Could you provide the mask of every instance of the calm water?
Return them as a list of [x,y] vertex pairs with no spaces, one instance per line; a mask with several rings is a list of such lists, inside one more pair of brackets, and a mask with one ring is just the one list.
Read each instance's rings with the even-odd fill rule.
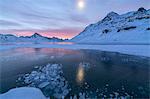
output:
[[[22,75],[29,72],[33,71],[35,66],[44,66],[49,63],[58,63],[63,65],[62,69],[63,69],[65,79],[69,82],[68,83],[72,90],[69,94],[75,94],[81,92],[90,91],[91,93],[97,91],[105,91],[107,88],[107,93],[105,94],[109,94],[115,91],[116,92],[120,92],[118,93],[123,94],[127,93],[134,97],[137,97],[148,98],[149,96],[150,89],[149,84],[150,83],[149,78],[150,66],[149,64],[150,58],[146,57],[133,56],[129,55],[121,54],[117,53],[105,52],[94,50],[73,50],[61,49],[39,48],[16,48],[18,49],[13,49],[4,51],[0,51],[0,70],[1,75],[0,84],[1,85],[0,90],[1,93],[5,92],[14,87],[18,86],[16,82],[17,78]],[[90,67],[86,69],[81,67],[80,67],[79,63],[84,62],[90,64]],[[88,85],[88,88],[85,87]]]

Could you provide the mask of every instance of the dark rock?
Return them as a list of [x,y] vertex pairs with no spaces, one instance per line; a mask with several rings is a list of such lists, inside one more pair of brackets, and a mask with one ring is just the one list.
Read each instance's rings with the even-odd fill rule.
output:
[[142,7],[138,9],[138,12],[145,12],[146,10],[146,9]]
[[116,18],[120,15],[114,12],[109,12],[111,13],[108,13],[106,17],[102,20],[102,22],[105,21],[109,21],[113,19],[114,18]]
[[145,30],[150,30],[150,27],[149,27]]
[[102,33],[106,33],[107,35],[108,32],[112,32],[110,31],[112,30],[106,29],[102,31]]
[[136,26],[132,26],[128,27],[125,27],[124,30],[128,30],[136,28]]
[[131,27],[126,27],[118,29],[117,32],[119,32],[123,30],[128,30],[135,29],[137,27],[135,26],[129,26]]

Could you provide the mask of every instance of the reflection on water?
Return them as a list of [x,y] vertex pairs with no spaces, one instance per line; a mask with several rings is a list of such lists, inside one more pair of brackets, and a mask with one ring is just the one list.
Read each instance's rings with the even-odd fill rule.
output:
[[83,64],[79,64],[76,77],[77,83],[81,84],[83,82],[84,78],[84,70],[83,66],[80,66]]
[[8,43],[2,42],[4,43],[0,42],[0,45],[4,45],[2,46],[7,45],[11,45],[24,44],[64,44],[62,45],[66,44],[64,45],[68,44],[70,45],[71,44],[75,44],[72,42],[6,42]]
[[[123,94],[127,92],[131,95],[137,97],[141,97],[143,98],[148,97],[149,89],[149,62],[150,58],[148,57],[141,57],[122,54],[117,53],[105,52],[94,50],[72,50],[53,48],[16,48],[18,49],[13,49],[4,51],[0,51],[0,66],[1,72],[0,70],[1,76],[0,85],[0,92],[5,92],[12,88],[17,86],[16,84],[16,80],[19,76],[32,71],[35,70],[34,66],[44,66],[48,64],[49,63],[53,64],[57,63],[58,64],[62,64],[63,67],[62,67],[64,74],[65,79],[67,80],[72,90],[72,93],[77,93],[82,91],[93,90],[104,91],[109,85],[109,88],[107,88],[107,92],[110,93],[117,90],[119,93]],[[22,86],[24,85],[19,85]],[[126,89],[124,90],[121,89]]]

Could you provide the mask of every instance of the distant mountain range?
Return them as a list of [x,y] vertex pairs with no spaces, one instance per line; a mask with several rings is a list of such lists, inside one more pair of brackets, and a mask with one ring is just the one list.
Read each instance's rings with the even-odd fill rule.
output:
[[69,41],[80,43],[108,43],[106,44],[113,43],[111,44],[118,43],[138,43],[142,44],[146,43],[150,44],[150,9],[148,10],[147,10],[142,7],[135,11],[129,12],[125,14],[120,15],[114,12],[110,12],[105,18],[98,22],[94,24],[92,24],[86,27],[83,32],[76,36],[72,39]]
[[61,42],[65,40],[54,37],[52,38],[45,37],[37,33],[36,33],[31,36],[22,36],[18,37],[10,34],[7,34],[3,35],[5,34],[0,34],[0,42]]
[[[84,29],[81,33],[70,40],[66,40],[65,41],[69,41],[77,43],[96,43],[114,44],[132,44],[130,43],[137,44],[150,44],[150,9],[148,10],[147,10],[142,7],[135,11],[129,12],[125,14],[120,15],[114,12],[110,12],[105,18],[98,22],[94,24],[91,24]],[[60,42],[65,40],[61,39],[57,38],[53,37],[53,38],[44,37],[37,33],[36,33],[31,36],[24,36],[18,37],[9,34],[7,35],[0,34],[0,42]]]

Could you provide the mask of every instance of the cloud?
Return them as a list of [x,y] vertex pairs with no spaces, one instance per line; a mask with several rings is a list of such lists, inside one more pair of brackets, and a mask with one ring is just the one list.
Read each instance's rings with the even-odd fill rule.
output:
[[1,8],[0,13],[0,33],[10,33],[18,35],[30,35],[34,33],[34,32],[38,32],[42,34],[43,35],[51,36],[55,36],[65,38],[67,37],[70,38],[76,35],[82,31],[88,24],[94,23],[98,21],[107,15],[110,11],[114,11],[120,14],[130,11],[136,10],[140,7],[142,6],[148,8],[150,7],[147,2],[147,0],[85,0],[86,2],[86,6],[84,10],[83,11],[79,11],[76,6],[76,0],[65,0],[67,1],[61,0],[0,0],[0,4]]
[[59,29],[42,29],[44,30],[40,29],[13,29],[5,30],[7,29],[0,30],[0,33],[12,33],[18,36],[24,35],[27,36],[34,34],[35,32],[45,36],[52,37],[67,38],[72,38],[73,37],[82,31],[82,29],[80,28],[61,28]]
[[5,20],[0,20],[0,26],[20,26],[22,25],[16,22]]
[[86,24],[91,21],[86,17],[82,15],[75,14],[71,14],[73,15],[70,15],[71,22],[72,21],[80,23]]

